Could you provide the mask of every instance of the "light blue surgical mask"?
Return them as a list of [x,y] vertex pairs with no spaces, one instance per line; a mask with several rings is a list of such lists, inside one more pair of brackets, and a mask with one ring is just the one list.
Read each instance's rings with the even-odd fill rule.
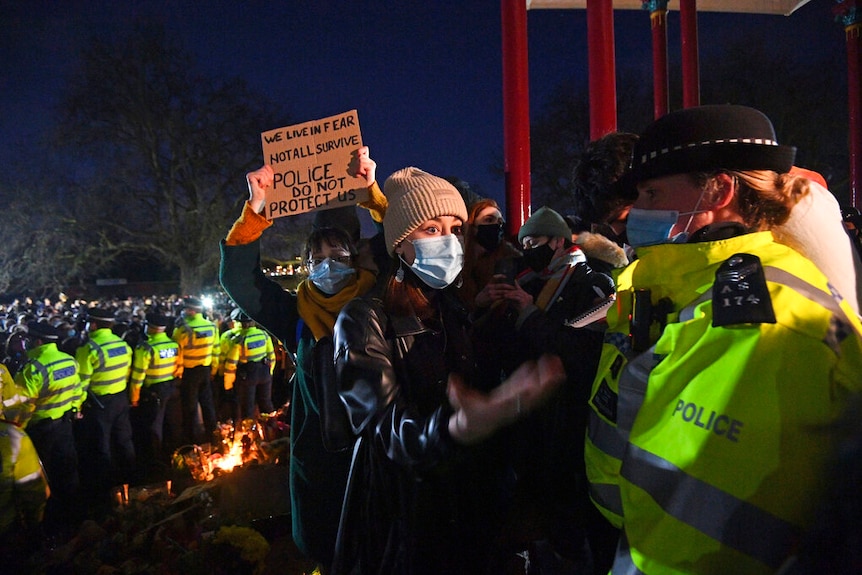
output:
[[325,258],[322,262],[314,266],[308,277],[309,279],[319,290],[328,295],[333,295],[339,292],[351,282],[356,272],[354,268],[346,264],[335,261],[329,258]]
[[425,284],[434,289],[442,289],[453,283],[460,273],[463,266],[463,247],[458,236],[450,234],[428,238],[417,239],[412,241],[415,252],[414,263],[410,266],[413,271]]
[[668,242],[671,230],[678,220],[680,212],[673,210],[646,210],[632,207],[628,215],[626,225],[626,232],[628,243],[634,248]]
[[[702,191],[693,211],[681,213],[675,210],[648,210],[636,208],[631,208],[627,217],[626,226],[626,234],[628,243],[633,247],[640,247],[664,243],[685,243],[690,236],[689,229],[695,215],[709,210],[698,210],[704,194]],[[671,237],[670,232],[681,216],[689,216],[684,230]]]

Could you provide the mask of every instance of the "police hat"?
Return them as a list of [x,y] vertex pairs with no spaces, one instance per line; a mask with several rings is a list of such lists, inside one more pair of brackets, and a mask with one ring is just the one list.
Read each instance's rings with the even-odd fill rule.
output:
[[183,303],[184,307],[194,309],[203,310],[204,306],[202,300],[199,298],[191,296],[184,297]]
[[647,127],[636,143],[633,152],[632,170],[635,182],[676,174],[722,170],[769,170],[786,174],[791,168],[795,158],[796,147],[778,145],[774,128],[768,117],[757,109],[736,105],[706,105],[674,111],[656,120]]
[[30,336],[46,341],[58,341],[60,336],[58,330],[46,322],[42,322],[32,321],[27,324],[27,330]]
[[151,313],[146,315],[146,319],[148,327],[159,328],[166,328],[169,323],[169,317],[159,314]]
[[88,318],[91,320],[95,320],[105,322],[115,322],[115,314],[114,310],[105,308],[93,308],[88,311]]

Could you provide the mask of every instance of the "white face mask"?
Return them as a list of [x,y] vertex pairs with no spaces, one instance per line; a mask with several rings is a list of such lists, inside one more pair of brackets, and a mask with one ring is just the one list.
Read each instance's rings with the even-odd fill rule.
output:
[[460,273],[463,266],[463,248],[458,236],[451,234],[435,237],[418,239],[411,242],[414,247],[415,254],[413,263],[410,267],[417,276],[428,286],[435,289],[442,289],[453,283]]

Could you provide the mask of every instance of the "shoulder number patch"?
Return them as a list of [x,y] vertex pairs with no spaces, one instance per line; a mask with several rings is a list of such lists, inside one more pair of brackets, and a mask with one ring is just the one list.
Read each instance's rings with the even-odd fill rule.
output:
[[762,265],[758,257],[751,254],[740,253],[732,256],[718,268],[713,289],[713,319],[712,323],[713,327],[752,323],[775,323],[776,320]]

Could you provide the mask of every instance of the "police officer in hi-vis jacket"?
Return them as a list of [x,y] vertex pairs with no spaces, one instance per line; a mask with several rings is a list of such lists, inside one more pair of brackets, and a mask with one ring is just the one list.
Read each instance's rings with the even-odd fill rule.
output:
[[50,496],[46,506],[44,520],[45,533],[49,536],[68,536],[84,515],[79,499],[80,482],[77,452],[73,428],[73,422],[80,410],[84,395],[75,359],[57,348],[60,333],[47,322],[32,322],[28,325],[27,344],[27,361],[15,375],[15,382],[36,407],[27,421],[25,428],[42,462],[50,487]]
[[115,321],[114,310],[106,308],[95,308],[88,311],[88,340],[78,348],[75,355],[86,396],[78,443],[82,466],[82,485],[92,511],[97,518],[111,509],[110,491],[113,486],[132,482],[136,464],[130,414],[130,405],[127,387],[132,361],[132,351],[128,344],[112,331]]
[[177,376],[181,372],[182,358],[178,344],[165,333],[170,319],[161,314],[148,314],[145,331],[146,340],[138,344],[133,353],[133,364],[130,380],[130,399],[135,415],[133,419],[139,468],[147,474],[157,468],[159,463],[166,463],[168,454],[164,442],[166,420],[173,435],[181,432],[181,419],[179,383]]
[[829,431],[854,393],[862,389],[862,325],[849,304],[811,260],[775,240],[772,230],[786,222],[793,207],[812,192],[811,181],[790,173],[796,149],[778,143],[771,121],[759,111],[741,105],[691,107],[661,117],[646,129],[635,145],[631,175],[640,193],[627,219],[627,236],[638,258],[617,275],[617,304],[608,311],[608,331],[590,399],[591,417],[585,452],[592,499],[622,530],[612,573],[677,574],[764,574],[778,572],[791,558],[801,533],[809,526],[824,489],[824,466],[836,441]]
[[[217,373],[219,357],[219,330],[215,324],[203,316],[203,301],[196,297],[186,297],[183,301],[184,308],[182,317],[177,321],[171,338],[179,345],[183,360],[181,380],[181,396],[183,412],[183,422],[185,441],[192,443],[202,443],[209,440],[216,429],[217,421],[212,385],[212,379]],[[202,414],[204,429],[203,437],[195,432],[198,404]]]
[[229,348],[225,354],[224,383],[226,391],[235,387],[240,419],[254,418],[256,406],[264,413],[273,412],[272,391],[272,374],[275,363],[275,354],[272,339],[264,330],[260,329],[248,315],[241,313],[237,316],[242,328],[233,333],[228,342]]

